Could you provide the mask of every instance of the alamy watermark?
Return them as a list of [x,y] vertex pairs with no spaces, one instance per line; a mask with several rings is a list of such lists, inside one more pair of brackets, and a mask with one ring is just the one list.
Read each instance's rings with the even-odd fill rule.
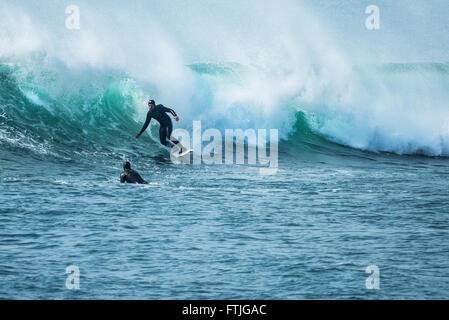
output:
[[78,266],[71,265],[66,268],[66,274],[68,274],[66,281],[66,288],[70,290],[79,290],[80,288],[80,271]]
[[[193,149],[193,164],[223,164],[223,154],[224,156],[224,164],[245,164],[245,158],[248,165],[254,165],[258,164],[262,166],[259,170],[260,174],[265,175],[271,175],[276,173],[278,168],[278,129],[269,129],[269,136],[267,136],[267,129],[247,129],[244,131],[241,129],[225,129],[224,136],[224,141],[222,132],[218,129],[210,128],[202,132],[202,126],[201,121],[193,121],[192,137],[186,129],[177,129],[173,131],[172,135],[175,139],[179,140],[185,149]],[[176,164],[183,163],[191,164],[190,154],[186,157],[178,157],[175,151],[170,154],[171,161]],[[208,144],[203,146],[203,142]]]
[[376,265],[371,265],[366,267],[365,272],[371,275],[366,279],[365,284],[366,288],[370,290],[376,289],[380,289],[380,270],[378,266]]
[[65,21],[65,25],[67,29],[72,30],[79,30],[80,28],[80,10],[78,6],[74,5],[70,5],[66,7],[65,13],[68,15]]
[[365,27],[369,30],[379,30],[380,28],[380,10],[378,6],[374,5],[370,5],[365,9],[365,13],[370,15],[366,18],[365,23]]

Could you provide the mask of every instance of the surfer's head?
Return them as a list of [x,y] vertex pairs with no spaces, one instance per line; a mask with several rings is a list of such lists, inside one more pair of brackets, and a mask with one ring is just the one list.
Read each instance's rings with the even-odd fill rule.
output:
[[129,161],[125,161],[123,165],[124,170],[131,169],[131,165]]
[[153,100],[149,100],[148,103],[149,108],[152,110],[153,109],[155,105],[155,101]]

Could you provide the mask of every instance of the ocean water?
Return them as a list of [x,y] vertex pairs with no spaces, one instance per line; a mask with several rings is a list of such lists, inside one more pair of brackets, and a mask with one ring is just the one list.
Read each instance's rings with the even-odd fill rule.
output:
[[[272,176],[261,176],[251,168],[218,166],[198,167],[173,165],[157,158],[143,157],[133,163],[149,181],[149,185],[122,185],[118,183],[119,161],[106,164],[64,163],[31,160],[23,161],[21,155],[8,154],[6,160],[2,154],[1,211],[1,294],[2,298],[29,299],[294,299],[447,298],[448,242],[447,165],[444,159],[369,155],[360,159],[343,156],[337,160],[292,158],[281,154],[278,174]],[[65,289],[65,268],[74,264],[80,268],[80,291]],[[366,267],[374,264],[380,268],[380,290],[366,290]]]
[[[242,4],[224,20],[217,20],[210,31],[214,37],[200,33],[215,15],[231,10],[226,4],[179,6],[200,22],[191,26],[188,40],[172,4],[148,6],[143,1],[134,5],[80,2],[82,25],[78,32],[64,28],[65,5],[44,2],[45,14],[26,1],[20,5],[7,2],[0,7],[11,15],[1,29],[0,56],[0,299],[449,299],[449,66],[443,52],[431,47],[432,59],[418,59],[420,52],[403,50],[408,44],[383,39],[391,47],[384,56],[366,51],[362,60],[329,41],[337,31],[346,36],[342,43],[358,37],[362,30],[345,33],[346,23],[322,19],[332,8],[319,1],[313,7],[294,0],[282,2],[289,8],[270,11],[270,3],[257,8]],[[167,151],[158,144],[158,125],[154,123],[138,141],[134,137],[143,124],[149,97],[176,110],[182,120],[173,125],[191,132],[194,120],[201,120],[203,129],[277,129],[279,133],[278,168],[274,175],[260,175],[261,164],[173,164]],[[150,183],[146,185],[119,184],[119,178],[125,159]],[[74,265],[79,271],[79,289],[68,289],[66,268]],[[370,265],[378,269],[379,288],[369,288],[371,272],[366,271]],[[163,49],[151,51],[147,41],[139,47],[130,45],[151,36]],[[315,34],[302,33],[296,23],[313,25]],[[115,13],[107,23],[97,11]],[[237,23],[243,16],[252,17],[247,27]],[[148,22],[142,8],[159,20]],[[334,24],[339,27],[326,33],[324,24]],[[269,32],[274,25],[283,37]],[[215,43],[215,36],[230,43]],[[430,9],[423,1],[417,9]],[[109,40],[101,45],[98,38]]]

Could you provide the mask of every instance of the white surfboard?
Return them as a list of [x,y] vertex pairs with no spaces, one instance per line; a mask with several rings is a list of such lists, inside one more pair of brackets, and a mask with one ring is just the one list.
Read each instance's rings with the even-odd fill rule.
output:
[[188,149],[180,153],[179,152],[178,150],[172,151],[172,155],[176,157],[182,157],[189,154],[191,152],[193,152],[193,149]]
[[184,156],[188,154],[190,154],[188,153],[195,151],[192,149],[188,149],[183,152],[177,155],[180,157]]

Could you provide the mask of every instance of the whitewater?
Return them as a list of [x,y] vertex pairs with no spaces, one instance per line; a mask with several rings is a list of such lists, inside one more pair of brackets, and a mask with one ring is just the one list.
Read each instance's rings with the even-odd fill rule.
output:
[[[0,276],[0,298],[33,299],[311,299],[448,298],[449,166],[449,65],[445,1],[378,2],[382,13],[380,30],[368,31],[365,27],[365,5],[355,1],[254,1],[238,2],[210,1],[136,1],[129,5],[119,1],[76,1],[80,11],[80,29],[67,29],[67,4],[59,1],[6,1],[0,3]],[[279,157],[276,175],[259,175],[260,165],[241,164],[201,165],[171,163],[168,151],[159,145],[158,124],[153,123],[138,141],[134,137],[144,123],[149,98],[176,110],[181,119],[173,127],[193,131],[193,121],[200,121],[204,129],[277,129],[279,133]],[[119,178],[125,159],[150,183],[144,186],[120,185]],[[65,268],[75,265],[81,271],[81,290],[67,290]],[[381,289],[366,289],[366,266],[379,266]]]

